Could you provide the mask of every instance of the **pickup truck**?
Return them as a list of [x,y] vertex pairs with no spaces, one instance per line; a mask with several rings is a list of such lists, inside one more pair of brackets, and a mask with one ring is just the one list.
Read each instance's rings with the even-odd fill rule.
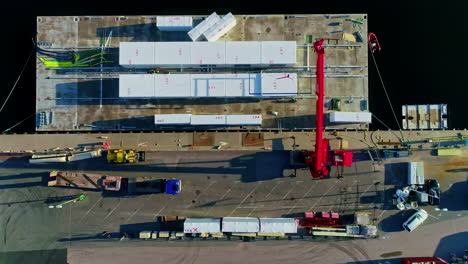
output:
[[155,179],[149,180],[146,178],[128,178],[128,193],[132,194],[136,194],[161,193],[175,195],[179,194],[181,190],[181,179]]

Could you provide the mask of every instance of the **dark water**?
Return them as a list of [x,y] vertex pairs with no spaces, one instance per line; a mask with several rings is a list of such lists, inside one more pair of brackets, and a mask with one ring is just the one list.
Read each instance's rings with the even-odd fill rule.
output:
[[[233,8],[219,8],[215,7],[203,8],[159,8],[159,2],[148,2],[144,5],[136,5],[132,6],[108,3],[107,7],[99,0],[100,7],[82,2],[62,2],[55,5],[48,1],[36,2],[32,5],[18,1],[0,17],[2,32],[1,44],[2,51],[0,101],[0,107],[6,98],[31,50],[36,27],[36,15],[95,15],[208,14],[214,11],[222,14],[229,12],[236,14],[281,14],[368,13],[369,31],[377,34],[383,51],[375,55],[392,103],[398,117],[401,113],[401,104],[412,104],[447,103],[449,111],[449,128],[467,128],[468,85],[467,17],[468,5],[439,5],[430,8],[425,4],[417,5],[412,2],[411,7],[402,2],[383,3],[379,1],[366,5],[357,1],[347,1],[346,7],[340,6],[333,7],[331,2],[317,3],[316,1],[271,3],[263,6],[254,6],[242,4]],[[28,65],[12,96],[0,115],[0,133],[35,112],[35,67],[33,59]],[[392,114],[374,65],[370,57],[369,66],[369,81],[370,111],[392,129],[397,129],[398,126]],[[34,132],[35,121],[33,117],[11,130],[15,132]],[[385,129],[385,126],[374,120],[371,129]]]

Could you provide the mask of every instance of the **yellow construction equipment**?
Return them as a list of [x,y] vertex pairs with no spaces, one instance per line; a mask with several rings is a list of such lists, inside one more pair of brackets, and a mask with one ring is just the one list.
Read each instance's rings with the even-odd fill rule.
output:
[[136,150],[109,150],[107,154],[107,159],[108,163],[136,163],[140,161],[144,161],[145,159],[145,152],[142,151],[138,152],[134,151]]

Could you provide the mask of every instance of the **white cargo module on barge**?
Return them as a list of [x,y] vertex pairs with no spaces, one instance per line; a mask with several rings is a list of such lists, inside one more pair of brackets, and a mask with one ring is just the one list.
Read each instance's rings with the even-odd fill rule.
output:
[[221,66],[250,65],[257,67],[286,66],[292,66],[296,64],[296,41],[254,41],[250,42],[242,41],[236,41],[232,42],[121,42],[119,53],[119,64],[124,67],[129,68],[144,68],[159,67],[163,68],[198,67],[201,65],[217,65]]
[[216,41],[230,30],[236,25],[236,18],[231,14],[233,13],[228,13],[222,18],[212,26],[206,30],[203,34],[204,37],[210,42]]
[[196,41],[200,39],[205,31],[207,30],[219,21],[221,18],[214,12],[191,30],[188,33],[189,37],[193,40],[191,41]]
[[158,114],[154,116],[155,124],[158,125],[189,125],[191,121],[191,114]]
[[119,82],[119,97],[124,98],[175,98],[228,97],[291,97],[297,95],[297,73],[263,73],[261,74],[132,74],[120,75]]
[[329,115],[329,121],[333,123],[371,123],[372,114],[368,112],[331,112]]

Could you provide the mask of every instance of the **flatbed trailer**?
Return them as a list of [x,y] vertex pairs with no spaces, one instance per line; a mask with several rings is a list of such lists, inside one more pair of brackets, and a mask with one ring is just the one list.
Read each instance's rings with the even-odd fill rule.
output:
[[113,176],[98,174],[93,174],[81,172],[55,171],[52,171],[49,173],[48,186],[69,187],[76,188],[89,189],[103,191],[101,190],[110,191],[120,191],[121,187],[122,177],[118,176]]

